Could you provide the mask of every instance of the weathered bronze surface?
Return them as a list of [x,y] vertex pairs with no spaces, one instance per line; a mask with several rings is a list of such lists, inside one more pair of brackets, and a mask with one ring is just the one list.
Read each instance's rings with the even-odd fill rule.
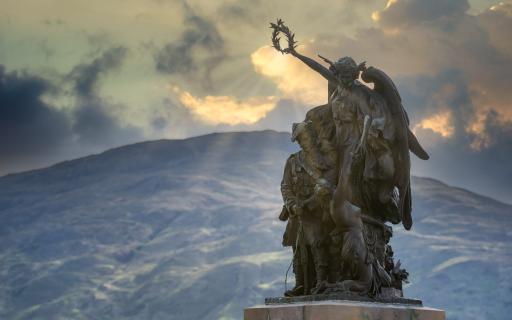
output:
[[[358,64],[350,57],[343,57],[334,62],[319,55],[322,60],[329,64],[328,68],[312,59],[297,52],[294,35],[281,19],[271,24],[273,48],[284,54],[291,54],[328,80],[328,103],[311,109],[303,122],[293,124],[292,139],[300,145],[301,150],[287,158],[281,188],[284,204],[279,218],[287,223],[282,245],[292,247],[295,287],[285,292],[285,296],[291,297],[316,295],[362,297],[376,300],[402,299],[402,282],[407,281],[408,273],[395,262],[389,241],[392,236],[392,224],[402,223],[406,231],[412,227],[412,200],[410,184],[410,151],[423,160],[430,158],[409,128],[409,120],[394,83],[384,72],[374,67],[366,67],[365,62]],[[289,43],[285,49],[281,47],[279,35],[284,35]],[[373,83],[373,89],[359,81],[359,76],[364,82]]]

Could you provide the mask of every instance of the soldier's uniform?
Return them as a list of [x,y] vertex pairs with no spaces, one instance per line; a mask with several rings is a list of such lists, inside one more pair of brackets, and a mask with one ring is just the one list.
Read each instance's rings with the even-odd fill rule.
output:
[[[296,279],[296,287],[284,294],[291,295],[309,294],[309,290],[318,283],[327,279],[327,271],[328,261],[327,244],[329,237],[329,232],[322,221],[323,211],[315,195],[315,189],[316,181],[305,161],[304,151],[299,151],[287,159],[281,184],[281,191],[284,202],[284,208],[287,212],[288,222],[283,238],[283,246],[291,246],[294,252],[293,267]],[[307,249],[309,261],[304,261],[304,256],[301,247]],[[309,269],[306,276],[307,282],[304,276],[307,269]],[[306,268],[305,263],[310,267]]]

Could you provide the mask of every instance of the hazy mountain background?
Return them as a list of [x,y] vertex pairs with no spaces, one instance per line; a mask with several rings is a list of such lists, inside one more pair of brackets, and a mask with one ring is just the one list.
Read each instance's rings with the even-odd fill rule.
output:
[[[280,245],[284,224],[276,219],[281,203],[279,184],[286,157],[295,150],[286,133],[258,132],[213,134],[184,140],[165,140],[145,142],[114,149],[100,154],[61,163],[45,169],[0,177],[0,319],[241,319],[243,307],[262,303],[265,296],[278,296],[284,291],[284,275],[292,254]],[[407,233],[397,226],[393,240],[394,252],[410,273],[411,283],[405,289],[406,296],[422,299],[426,305],[446,309],[449,319],[508,319],[512,309],[512,206],[427,178],[413,178],[414,220],[413,230]]]

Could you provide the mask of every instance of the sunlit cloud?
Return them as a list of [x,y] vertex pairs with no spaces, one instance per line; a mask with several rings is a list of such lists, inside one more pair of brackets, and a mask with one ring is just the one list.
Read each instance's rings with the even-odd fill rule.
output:
[[500,11],[506,14],[507,16],[512,17],[512,3],[499,2],[498,4],[494,5],[493,5],[488,9],[491,11]]
[[474,121],[467,126],[466,131],[474,136],[472,143],[470,145],[471,149],[478,151],[488,147],[492,144],[491,138],[486,129],[486,115],[480,111],[475,117]]
[[179,101],[196,116],[202,121],[212,125],[221,124],[235,125],[240,124],[253,124],[265,117],[267,113],[275,108],[278,98],[273,96],[261,97],[253,97],[243,100],[238,99],[232,96],[212,96],[208,95],[203,98],[197,97],[188,92],[177,87],[172,88],[178,95]]
[[421,129],[429,129],[438,134],[444,138],[448,138],[454,135],[455,129],[452,119],[452,113],[449,111],[442,111],[442,112],[435,114],[420,121],[414,128],[414,130]]
[[473,139],[470,145],[471,149],[478,151],[488,148],[494,145],[498,139],[503,137],[498,137],[495,131],[497,127],[503,129],[509,127],[512,123],[508,118],[504,117],[498,112],[489,108],[480,110],[475,116],[473,120],[465,128],[468,133],[472,135]]
[[[313,106],[322,104],[327,101],[327,82],[317,73],[309,68],[299,60],[290,55],[283,55],[270,46],[263,46],[251,54],[251,60],[256,72],[270,78],[277,86],[281,92],[284,98],[292,99]],[[303,51],[305,49],[302,45],[299,50]]]
[[[371,17],[374,22],[378,22],[381,18],[380,13],[379,11],[373,11],[371,15]],[[387,9],[395,3],[398,1],[396,0],[388,0],[388,1],[384,9],[385,10]]]

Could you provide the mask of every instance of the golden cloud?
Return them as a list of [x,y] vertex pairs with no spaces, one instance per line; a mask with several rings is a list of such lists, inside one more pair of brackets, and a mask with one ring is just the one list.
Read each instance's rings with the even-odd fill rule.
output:
[[[371,15],[372,20],[375,22],[376,22],[380,21],[381,17],[380,12],[378,11],[373,11]],[[385,10],[387,9],[397,2],[397,0],[388,0],[388,1],[384,9]]]
[[190,93],[175,87],[173,89],[178,95],[179,101],[196,116],[201,120],[210,124],[227,124],[231,125],[244,124],[253,124],[265,117],[267,113],[275,108],[278,99],[274,96],[260,97],[252,97],[246,100],[239,100],[232,96],[207,96],[203,98],[195,97]]
[[503,13],[509,17],[512,17],[512,3],[510,3],[500,2],[499,4],[493,5],[488,9],[491,11],[499,11]]
[[486,123],[487,117],[484,112],[479,112],[475,117],[473,121],[466,127],[466,131],[474,135],[473,142],[469,145],[473,150],[478,151],[488,147],[492,144],[491,138],[486,129]]
[[[471,122],[466,126],[465,131],[473,135],[473,140],[470,146],[472,149],[478,151],[483,149],[488,148],[493,145],[496,141],[497,136],[492,136],[489,130],[488,125],[489,115],[497,111],[491,108],[486,108],[478,111]],[[512,121],[498,113],[499,117],[495,119],[493,124],[504,128],[512,126]]]
[[449,111],[443,111],[433,115],[424,119],[420,122],[414,127],[414,132],[418,129],[429,129],[445,138],[449,138],[454,134],[455,130],[452,120],[452,113]]
[[299,101],[312,106],[323,104],[327,102],[327,81],[314,71],[312,70],[299,60],[290,55],[283,55],[270,46],[265,46],[260,48],[251,54],[251,60],[256,72],[257,72],[271,79],[277,86],[283,95],[283,97]]

